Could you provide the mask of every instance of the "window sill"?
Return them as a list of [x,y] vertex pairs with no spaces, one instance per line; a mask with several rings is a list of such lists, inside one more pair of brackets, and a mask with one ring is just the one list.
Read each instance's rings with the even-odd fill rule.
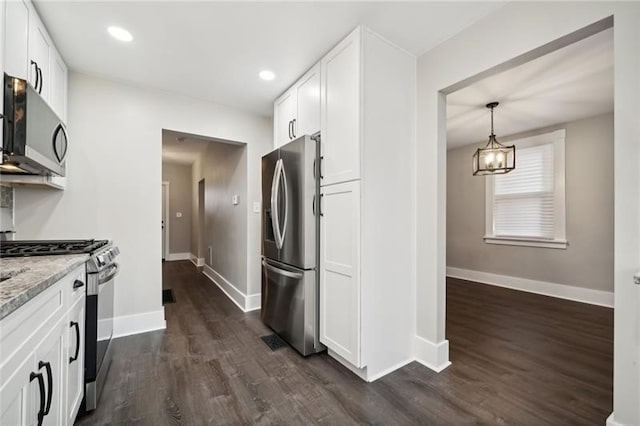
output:
[[505,245],[522,246],[537,247],[559,249],[566,249],[568,244],[567,240],[562,239],[546,240],[527,238],[508,237],[486,236],[484,238],[485,243],[490,244]]

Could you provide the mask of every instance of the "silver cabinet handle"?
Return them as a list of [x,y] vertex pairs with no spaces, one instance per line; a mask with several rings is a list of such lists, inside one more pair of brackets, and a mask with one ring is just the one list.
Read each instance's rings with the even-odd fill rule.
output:
[[262,264],[266,269],[267,269],[280,275],[291,278],[298,279],[298,280],[303,278],[303,274],[301,273],[292,272],[281,269],[273,266],[268,263],[264,260],[263,259]]

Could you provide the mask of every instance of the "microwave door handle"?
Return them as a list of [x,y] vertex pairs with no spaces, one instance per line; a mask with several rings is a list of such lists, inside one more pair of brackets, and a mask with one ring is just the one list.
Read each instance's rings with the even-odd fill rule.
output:
[[283,184],[284,206],[284,219],[283,224],[284,222],[283,228],[281,234],[281,239],[280,244],[282,248],[287,230],[288,210],[288,191],[286,175],[284,164],[281,158],[282,165],[281,163],[281,176]]

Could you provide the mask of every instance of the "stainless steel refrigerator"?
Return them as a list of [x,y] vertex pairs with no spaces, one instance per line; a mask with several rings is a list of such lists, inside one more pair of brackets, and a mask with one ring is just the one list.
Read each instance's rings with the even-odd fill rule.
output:
[[318,176],[320,144],[319,138],[305,135],[262,157],[262,295],[261,314],[263,322],[304,356],[326,349],[319,341],[319,214],[318,210],[320,189]]

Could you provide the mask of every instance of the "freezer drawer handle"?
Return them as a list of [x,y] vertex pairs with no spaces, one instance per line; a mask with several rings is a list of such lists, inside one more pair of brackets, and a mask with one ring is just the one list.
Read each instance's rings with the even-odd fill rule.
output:
[[292,272],[277,268],[271,265],[264,260],[263,259],[262,264],[266,269],[267,269],[280,275],[291,278],[298,279],[298,280],[303,278],[303,274],[301,273]]

